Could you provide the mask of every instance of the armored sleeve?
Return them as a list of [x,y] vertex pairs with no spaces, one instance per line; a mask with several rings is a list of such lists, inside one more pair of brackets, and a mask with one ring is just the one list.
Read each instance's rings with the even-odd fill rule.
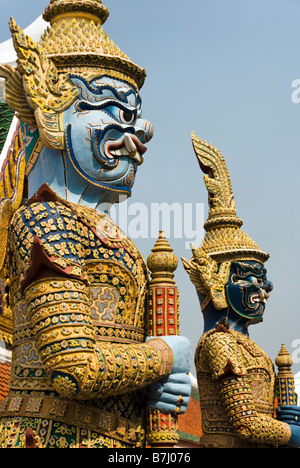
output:
[[255,443],[275,445],[286,445],[290,439],[291,433],[289,426],[282,422],[277,420],[270,414],[265,414],[258,410],[248,374],[247,358],[238,343],[233,334],[227,332],[217,331],[210,334],[204,344],[203,352],[205,355],[205,360],[212,374],[213,379],[217,382],[220,398],[231,426],[237,436],[250,440]]

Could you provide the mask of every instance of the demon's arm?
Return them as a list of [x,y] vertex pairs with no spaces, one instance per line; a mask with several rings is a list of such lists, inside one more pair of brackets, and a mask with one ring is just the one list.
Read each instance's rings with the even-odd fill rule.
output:
[[291,433],[289,426],[269,416],[258,413],[253,397],[252,391],[245,377],[231,376],[220,379],[219,384],[219,392],[229,421],[235,433],[240,437],[256,443],[278,445],[285,445],[290,441]]
[[[247,366],[247,353],[230,332],[217,331],[210,334],[203,347],[202,351],[206,365],[216,383],[220,400],[233,431],[240,438],[249,440],[254,443],[276,445],[286,445],[289,441],[291,437],[291,431],[289,425],[274,418],[273,414],[261,412],[254,397],[248,372],[251,371],[252,363]],[[268,390],[273,393],[273,387]]]
[[35,334],[39,352],[44,363],[45,369],[51,379],[54,389],[64,397],[85,399],[105,397],[139,389],[170,373],[172,366],[172,353],[167,345],[161,340],[152,340],[146,344],[122,344],[96,341],[95,331],[90,317],[89,294],[84,283],[78,280],[58,278],[44,278],[39,281],[35,282],[26,289],[26,294],[28,305],[27,309]]

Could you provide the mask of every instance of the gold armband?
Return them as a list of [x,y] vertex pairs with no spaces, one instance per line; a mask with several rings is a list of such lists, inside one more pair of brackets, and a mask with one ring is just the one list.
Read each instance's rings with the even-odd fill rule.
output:
[[154,339],[146,343],[113,343],[96,340],[96,330],[90,315],[89,300],[89,291],[83,282],[77,280],[52,278],[39,281],[27,288],[25,292],[28,305],[28,310],[39,351],[47,373],[50,377],[53,387],[62,397],[81,399],[101,398],[119,394],[138,389],[160,379],[171,372],[173,361],[172,351],[163,340]]

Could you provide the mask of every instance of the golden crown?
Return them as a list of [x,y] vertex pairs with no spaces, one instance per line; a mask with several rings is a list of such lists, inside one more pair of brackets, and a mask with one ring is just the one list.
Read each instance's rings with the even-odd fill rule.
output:
[[18,118],[25,123],[34,127],[38,127],[41,139],[44,145],[52,149],[65,149],[62,113],[67,108],[78,98],[78,90],[68,78],[68,72],[82,76],[89,81],[100,75],[106,75],[123,80],[130,84],[137,90],[141,88],[144,82],[146,75],[145,69],[140,67],[130,60],[113,42],[103,30],[102,26],[109,14],[107,9],[100,0],[52,0],[44,13],[44,19],[50,21],[50,25],[43,34],[39,43],[35,43],[31,38],[26,35],[12,18],[10,22],[10,29],[15,50],[17,54],[17,66],[14,68],[8,65],[0,65],[0,76],[5,78],[5,98],[10,107],[15,110]]
[[51,59],[57,67],[59,72],[65,72],[71,69],[77,68],[79,73],[85,69],[99,69],[109,75],[123,79],[129,82],[138,89],[142,88],[146,75],[145,69],[140,67],[133,62],[120,50],[103,30],[102,26],[109,16],[108,10],[100,0],[52,0],[42,17],[51,24],[42,36],[40,43],[46,53],[47,57]]
[[246,260],[254,260],[264,263],[270,256],[261,250],[258,246],[244,231],[240,229],[243,223],[237,215],[230,177],[225,160],[221,152],[212,145],[199,138],[192,132],[192,139],[193,145],[200,167],[204,173],[204,179],[208,194],[209,211],[208,218],[204,226],[206,233],[201,249],[205,253],[217,261],[231,260],[235,258]]

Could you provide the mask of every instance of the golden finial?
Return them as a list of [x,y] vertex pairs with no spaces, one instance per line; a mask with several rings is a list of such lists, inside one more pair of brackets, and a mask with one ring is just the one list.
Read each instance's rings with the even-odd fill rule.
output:
[[158,239],[153,247],[152,252],[149,256],[147,260],[148,267],[151,272],[152,279],[151,283],[158,283],[162,281],[167,282],[174,284],[174,272],[177,268],[178,264],[178,259],[166,238],[164,231],[160,231]]
[[44,20],[52,23],[62,17],[66,18],[68,16],[74,18],[79,12],[82,17],[91,18],[97,23],[104,24],[107,19],[109,15],[108,9],[103,5],[101,0],[51,0],[50,4],[45,10],[43,16]]

